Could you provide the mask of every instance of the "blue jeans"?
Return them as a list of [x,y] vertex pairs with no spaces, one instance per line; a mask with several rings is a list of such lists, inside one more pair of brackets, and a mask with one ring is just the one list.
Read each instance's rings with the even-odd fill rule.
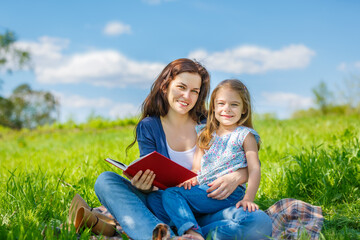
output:
[[[152,231],[158,223],[162,223],[148,208],[146,199],[148,194],[143,193],[131,185],[130,181],[113,172],[102,172],[97,179],[95,183],[95,192],[99,200],[115,218],[129,237],[136,240],[148,240],[152,238]],[[175,236],[173,232],[171,236]]]
[[195,214],[205,214],[214,213],[218,211],[234,205],[241,199],[244,197],[245,189],[239,186],[235,190],[229,197],[223,200],[218,200],[208,197],[207,189],[210,187],[206,185],[196,185],[190,189],[186,189],[182,187],[174,187],[166,189],[162,195],[162,202],[165,210],[168,215],[176,227],[179,235],[183,235],[187,230],[191,229],[203,235],[202,231],[195,218]]
[[[151,239],[153,230],[158,223],[163,223],[170,224],[170,219],[165,211],[161,200],[163,191],[156,191],[149,194],[144,194],[131,185],[129,181],[114,172],[103,172],[97,179],[95,185],[95,191],[99,200],[117,220],[129,237],[136,240],[140,239]],[[271,220],[264,212],[259,210],[251,213],[240,208],[230,207],[211,214],[197,216],[197,221],[201,228],[204,235],[209,235],[214,239],[259,239],[264,238],[265,235],[270,236],[272,231],[271,224]]]
[[[204,236],[218,240],[222,239],[226,240],[235,239],[239,240],[244,239],[250,240],[267,239],[271,236],[272,230],[272,223],[270,217],[265,212],[258,210],[254,212],[244,211],[242,207],[236,208],[234,205],[218,211],[214,213],[206,214],[200,214],[194,213],[198,224]],[[172,223],[163,206],[162,198],[165,191],[157,191],[149,194],[147,198],[148,206],[160,220],[170,225],[174,224]]]

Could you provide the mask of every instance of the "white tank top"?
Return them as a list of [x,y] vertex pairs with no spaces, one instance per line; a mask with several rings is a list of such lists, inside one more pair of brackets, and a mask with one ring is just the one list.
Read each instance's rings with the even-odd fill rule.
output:
[[192,169],[193,160],[196,148],[196,145],[191,149],[184,151],[175,151],[171,149],[167,141],[166,142],[167,148],[169,155],[170,159],[175,162],[190,170]]

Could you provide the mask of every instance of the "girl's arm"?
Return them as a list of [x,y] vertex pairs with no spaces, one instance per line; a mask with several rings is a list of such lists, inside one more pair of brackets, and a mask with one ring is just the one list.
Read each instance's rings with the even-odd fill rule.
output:
[[248,167],[249,176],[248,185],[244,198],[236,204],[236,208],[237,207],[243,206],[244,210],[249,209],[249,212],[259,209],[258,205],[254,203],[255,196],[259,187],[261,175],[259,158],[258,157],[258,148],[257,143],[253,134],[249,133],[245,139],[243,145],[246,156]]

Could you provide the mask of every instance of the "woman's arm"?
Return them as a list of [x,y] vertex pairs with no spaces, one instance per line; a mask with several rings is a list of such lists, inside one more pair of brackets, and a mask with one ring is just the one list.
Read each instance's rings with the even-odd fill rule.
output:
[[152,129],[153,128],[158,127],[153,123],[156,121],[152,121],[148,119],[142,119],[144,120],[140,121],[136,128],[136,132],[138,147],[139,147],[140,157],[144,156],[154,151],[156,151],[156,137]]
[[196,146],[195,155],[194,153],[194,158],[192,166],[192,171],[196,173],[201,169],[201,159],[204,154],[204,150],[199,148],[200,147]]
[[236,204],[236,207],[244,206],[243,207],[245,211],[247,207],[250,212],[259,209],[258,205],[254,203],[255,196],[259,187],[261,175],[259,158],[258,157],[258,147],[254,135],[249,133],[245,139],[243,144],[248,166],[249,175],[249,179],[248,184],[244,198]]
[[[156,150],[155,137],[151,130],[151,122],[145,122],[144,120],[138,123],[137,128],[136,128],[138,147],[139,145],[140,156],[143,156],[147,154]],[[154,189],[152,184],[155,178],[155,175],[152,171],[148,170],[144,171],[146,172],[140,171],[131,178],[131,184],[138,189],[144,192],[150,192]]]
[[209,193],[208,196],[209,197],[220,200],[226,199],[230,194],[232,194],[235,189],[240,185],[247,182],[248,178],[248,169],[247,167],[245,168],[241,168],[236,171],[232,173],[227,174],[218,178],[209,184],[207,185],[211,187],[206,191]]

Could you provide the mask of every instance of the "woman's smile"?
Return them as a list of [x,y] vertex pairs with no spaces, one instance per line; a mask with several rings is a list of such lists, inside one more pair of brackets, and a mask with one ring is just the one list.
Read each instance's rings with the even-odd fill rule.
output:
[[201,84],[201,78],[199,74],[195,73],[184,72],[177,75],[173,81],[171,81],[166,91],[168,101],[170,106],[169,111],[174,111],[180,114],[187,114],[195,105],[197,101],[199,95]]
[[189,103],[182,101],[176,101],[179,103],[183,106],[188,106],[189,104]]

